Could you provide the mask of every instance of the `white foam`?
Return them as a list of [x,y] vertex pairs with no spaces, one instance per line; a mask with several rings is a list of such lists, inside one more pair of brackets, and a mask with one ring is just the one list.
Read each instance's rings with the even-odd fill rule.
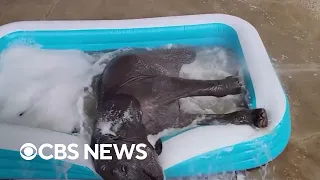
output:
[[99,128],[101,133],[104,134],[110,134],[116,136],[115,131],[114,133],[111,129],[112,127],[112,123],[110,122],[102,122],[98,123],[97,127]]
[[[12,46],[1,53],[0,60],[0,85],[1,89],[0,98],[0,122],[4,123],[20,125],[46,129],[65,133],[69,133],[75,128],[79,128],[83,130],[82,125],[84,119],[83,106],[83,97],[85,96],[84,87],[90,85],[92,76],[101,72],[101,67],[99,70],[99,66],[93,63],[97,60],[83,52],[76,50],[45,50],[37,47],[23,46]],[[23,116],[19,116],[22,112]]]
[[[119,114],[120,112],[121,111],[116,111],[111,109],[110,111],[104,113],[103,119],[99,119],[98,121],[100,121],[97,126],[102,134],[111,134],[115,136],[116,136],[118,130],[125,122],[132,121],[133,119],[129,109],[123,112],[123,114],[119,116],[113,121],[108,121],[108,118],[111,116],[109,115],[116,116],[115,114]],[[130,106],[129,107],[130,109]]]
[[168,128],[170,129],[165,129],[157,134],[155,135],[148,135],[147,140],[148,138],[149,143],[153,146],[155,146],[156,141],[160,138],[167,135],[175,132],[181,129],[175,128]]

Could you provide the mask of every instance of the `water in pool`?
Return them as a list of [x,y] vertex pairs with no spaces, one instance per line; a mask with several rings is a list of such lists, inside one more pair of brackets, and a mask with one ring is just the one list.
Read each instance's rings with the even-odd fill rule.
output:
[[[45,50],[35,46],[12,46],[5,50],[0,55],[0,85],[1,89],[0,100],[0,122],[47,129],[64,133],[69,133],[84,138],[89,144],[93,117],[95,110],[95,102],[93,98],[91,85],[93,77],[101,73],[108,62],[122,52],[133,50],[131,48],[104,52],[84,52],[77,50]],[[240,69],[235,62],[235,57],[233,53],[221,47],[201,47],[197,52],[196,59],[193,63],[183,66],[180,71],[179,76],[183,78],[194,79],[221,79],[231,75],[236,75]],[[205,113],[226,113],[238,110],[243,108],[244,97],[240,95],[230,95],[223,98],[207,97],[200,97],[184,98],[180,100],[180,107],[182,111]],[[193,180],[208,179],[240,179],[245,179],[244,175],[237,173],[228,173],[222,175],[209,177],[203,176],[191,177],[187,179]],[[172,130],[167,130],[156,136],[164,135]],[[172,44],[160,48],[175,48]],[[228,137],[223,140],[228,142]],[[156,138],[150,137],[150,141]],[[66,172],[63,169],[58,171]]]

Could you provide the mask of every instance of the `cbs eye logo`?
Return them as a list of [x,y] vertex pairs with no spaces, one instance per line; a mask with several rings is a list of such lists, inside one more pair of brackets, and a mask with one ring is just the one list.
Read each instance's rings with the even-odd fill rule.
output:
[[27,160],[31,160],[35,158],[37,154],[37,148],[31,143],[26,143],[22,145],[20,149],[20,154],[23,159]]

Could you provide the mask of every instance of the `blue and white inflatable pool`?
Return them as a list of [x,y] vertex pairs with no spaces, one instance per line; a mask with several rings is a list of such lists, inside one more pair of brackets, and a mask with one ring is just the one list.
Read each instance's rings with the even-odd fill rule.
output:
[[[216,45],[225,47],[233,50],[245,68],[245,84],[248,89],[250,97],[250,108],[261,107],[266,108],[270,122],[268,128],[254,131],[245,125],[239,132],[247,134],[246,138],[221,131],[216,127],[209,126],[197,128],[168,138],[163,139],[163,151],[159,158],[167,178],[182,176],[192,176],[200,174],[209,174],[227,171],[233,171],[251,169],[265,164],[277,157],[284,149],[289,141],[290,133],[290,116],[288,100],[270,61],[268,54],[256,29],[246,21],[237,17],[221,14],[206,14],[202,15],[181,16],[125,20],[62,21],[32,21],[11,23],[0,27],[0,52],[14,42],[21,41],[33,42],[46,49],[77,49],[85,51],[94,51],[127,47],[156,47],[168,44],[203,45]],[[69,179],[101,179],[94,169],[91,161],[83,159],[61,161],[57,160],[44,160],[37,158],[31,161],[26,161],[21,158],[19,152],[21,145],[28,142],[38,146],[44,143],[58,144],[84,143],[80,138],[70,135],[39,129],[2,124],[0,124],[0,179],[39,178],[48,178],[53,179],[57,178],[56,169],[68,167],[67,175]],[[234,136],[232,143],[220,140],[227,136]],[[200,139],[209,136],[211,140],[209,141]],[[80,150],[80,157],[83,157],[84,150]]]

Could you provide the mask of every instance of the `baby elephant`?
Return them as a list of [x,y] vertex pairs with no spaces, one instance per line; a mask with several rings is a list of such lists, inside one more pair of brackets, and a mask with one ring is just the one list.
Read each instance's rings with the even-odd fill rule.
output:
[[143,161],[134,157],[138,154],[135,150],[131,160],[124,159],[118,160],[113,149],[111,153],[113,157],[112,160],[94,160],[95,169],[105,180],[164,180],[163,170],[158,162],[158,156],[161,152],[161,141],[156,142],[155,147],[148,142],[147,136],[151,134],[156,134],[168,128],[182,128],[192,124],[200,126],[204,125],[225,124],[242,124],[251,125],[260,128],[267,127],[268,121],[266,112],[263,108],[253,109],[247,109],[226,114],[190,114],[180,111],[178,101],[180,98],[199,96],[208,96],[223,97],[229,95],[234,95],[242,93],[242,86],[237,77],[231,76],[224,79],[216,80],[194,80],[179,78],[178,75],[182,65],[192,63],[195,59],[195,51],[191,48],[177,48],[173,49],[160,49],[149,51],[142,51],[128,52],[113,59],[107,66],[97,81],[96,90],[98,105],[97,107],[98,117],[94,127],[95,130],[92,136],[92,145],[109,143],[116,144],[120,147],[125,143],[129,148],[131,144],[137,144],[142,143],[146,145],[145,149],[147,156]]
[[152,145],[147,141],[147,132],[144,125],[142,123],[142,113],[141,106],[138,100],[132,96],[123,94],[110,95],[107,100],[102,104],[99,105],[99,110],[98,114],[99,118],[96,124],[96,127],[93,135],[92,144],[93,148],[97,144],[103,144],[107,143],[116,144],[119,149],[125,144],[126,144],[129,150],[132,144],[137,145],[142,143],[147,146],[143,150],[148,154],[145,160],[140,160],[135,157],[140,154],[135,150],[130,160],[125,158],[118,160],[116,156],[115,149],[111,148],[111,152],[112,160],[95,160],[94,165],[98,174],[99,174],[106,180],[163,180],[164,177],[162,169],[157,161],[157,154]]

